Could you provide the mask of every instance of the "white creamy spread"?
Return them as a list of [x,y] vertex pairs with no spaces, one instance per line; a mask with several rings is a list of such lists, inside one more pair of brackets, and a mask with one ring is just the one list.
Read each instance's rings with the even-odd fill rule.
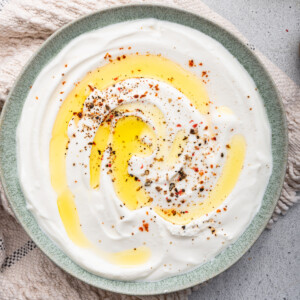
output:
[[[80,35],[64,47],[37,77],[27,97],[17,131],[18,159],[20,181],[28,207],[45,233],[70,257],[84,269],[108,278],[124,280],[153,281],[186,272],[212,259],[240,237],[259,210],[272,168],[271,143],[271,131],[261,98],[252,79],[244,68],[221,44],[200,32],[181,25],[152,19],[145,19],[116,24]],[[116,76],[114,84],[102,89],[87,84],[87,95],[81,112],[75,112],[67,126],[67,137],[68,141],[61,165],[65,166],[66,185],[72,196],[80,222],[81,238],[77,240],[67,228],[61,211],[68,206],[58,205],[59,188],[53,181],[53,174],[50,145],[56,137],[54,125],[61,107],[67,97],[89,72],[110,64],[124,62],[128,59],[134,59],[143,56],[146,61],[165,59],[200,78],[209,100],[207,111],[192,104],[184,88],[176,88],[176,76],[164,80],[137,75],[144,70],[137,70],[134,76],[120,80]],[[234,138],[240,138],[241,166],[235,181],[228,174],[223,187],[231,180],[234,184],[228,195],[219,203],[217,198],[223,191],[213,194],[217,187],[222,185],[220,179],[226,170],[226,163],[234,153]],[[128,179],[118,173],[119,164],[123,163],[119,142],[118,132],[129,134],[135,130],[140,134],[136,137],[139,153],[128,153]],[[147,203],[128,203],[119,198],[127,193],[126,188],[130,180],[138,186],[137,191],[148,197]],[[102,152],[95,134],[106,125],[110,135]],[[99,157],[96,184],[91,183],[91,163],[97,170],[97,163],[93,162],[92,148]],[[190,214],[199,205],[199,217]],[[216,198],[209,207],[205,201]],[[118,182],[126,181],[119,191]],[[73,216],[66,213],[65,218],[72,220]],[[238,164],[238,159],[232,158],[232,164]],[[201,206],[208,208],[201,214]]]

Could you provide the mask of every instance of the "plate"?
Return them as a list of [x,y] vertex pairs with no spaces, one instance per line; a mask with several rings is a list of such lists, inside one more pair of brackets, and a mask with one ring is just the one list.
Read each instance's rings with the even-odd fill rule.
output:
[[[280,194],[284,179],[287,159],[287,128],[284,109],[278,92],[270,76],[261,63],[251,50],[237,38],[221,27],[197,15],[170,7],[151,5],[131,5],[117,7],[96,12],[79,19],[67,25],[58,31],[48,39],[27,64],[18,78],[4,106],[0,122],[0,177],[8,200],[16,216],[28,234],[40,249],[56,264],[70,274],[90,284],[100,288],[115,292],[134,295],[151,295],[172,292],[187,288],[203,282],[219,274],[235,263],[255,242],[265,227],[272,214]],[[25,100],[32,84],[39,73],[44,67],[63,47],[80,34],[112,24],[141,18],[154,18],[181,24],[198,30],[220,42],[243,65],[255,82],[264,103],[272,132],[272,147],[273,169],[263,200],[261,208],[249,226],[237,241],[209,262],[192,271],[155,282],[134,282],[111,280],[92,274],[78,266],[43,233],[33,216],[26,208],[25,198],[21,190],[17,169],[16,144],[16,130]]]

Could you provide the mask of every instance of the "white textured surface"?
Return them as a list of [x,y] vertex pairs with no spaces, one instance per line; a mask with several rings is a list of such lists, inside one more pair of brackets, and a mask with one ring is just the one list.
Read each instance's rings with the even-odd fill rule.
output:
[[300,51],[299,47],[300,39],[299,31],[300,25],[300,0],[294,0],[277,1],[271,0],[228,0],[224,1],[216,0],[203,0],[209,7],[222,16],[226,18],[235,25],[242,34],[248,39],[251,46],[259,50],[299,85],[300,83]]

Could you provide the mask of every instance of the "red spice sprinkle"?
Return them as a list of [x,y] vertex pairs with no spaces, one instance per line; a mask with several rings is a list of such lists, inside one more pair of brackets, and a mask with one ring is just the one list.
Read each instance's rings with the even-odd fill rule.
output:
[[177,124],[177,127],[181,127],[182,125],[181,124]]
[[189,66],[192,67],[194,66],[194,61],[193,60],[189,60]]
[[36,100],[38,100],[38,97],[36,95]]
[[62,84],[63,85],[67,82],[65,81],[63,81]]
[[196,167],[195,167],[192,169],[196,172],[198,172],[200,170]]
[[211,139],[215,141],[216,141],[216,137],[212,137]]
[[110,164],[109,162],[108,167],[111,167],[111,163]]
[[143,227],[139,227],[139,229],[142,233],[144,231]]
[[69,65],[65,64],[65,68],[66,67]]
[[223,210],[226,211],[228,210],[224,207]]
[[286,33],[287,32],[290,30],[286,29]]
[[193,123],[195,121],[192,120],[188,123]]
[[118,77],[116,77],[112,80],[116,80],[114,81],[118,80]]
[[143,169],[143,164],[142,164],[140,169]]
[[198,124],[195,124],[191,127],[196,128]]
[[206,76],[207,74],[207,72],[205,71],[202,72],[202,77]]
[[148,223],[144,223],[143,226],[146,231],[149,232],[149,224]]
[[219,209],[215,212],[220,213],[222,211]]

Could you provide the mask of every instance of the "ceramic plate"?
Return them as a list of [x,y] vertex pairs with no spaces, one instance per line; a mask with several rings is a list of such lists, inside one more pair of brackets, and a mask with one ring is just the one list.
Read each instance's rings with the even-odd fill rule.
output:
[[[32,239],[43,252],[54,262],[63,269],[74,276],[88,283],[101,288],[119,293],[145,295],[165,293],[187,288],[205,281],[215,276],[233,265],[252,245],[264,229],[273,211],[280,194],[284,178],[287,158],[287,128],[283,106],[278,93],[269,75],[257,58],[241,41],[219,26],[199,16],[183,11],[174,8],[150,5],[135,5],[131,6],[123,6],[97,12],[82,18],[62,28],[48,39],[25,67],[15,84],[4,107],[1,118],[0,137],[0,167],[1,179],[6,195],[17,218]],[[115,23],[142,18],[155,18],[181,24],[196,29],[217,40],[234,55],[250,74],[255,82],[264,102],[272,131],[272,142],[273,170],[263,200],[262,206],[250,225],[236,242],[211,261],[190,272],[155,282],[130,282],[111,280],[92,274],[78,266],[55,245],[41,230],[31,213],[26,209],[25,200],[20,187],[17,169],[16,144],[16,129],[26,97],[30,87],[39,73],[44,67],[63,47],[80,34]]]

